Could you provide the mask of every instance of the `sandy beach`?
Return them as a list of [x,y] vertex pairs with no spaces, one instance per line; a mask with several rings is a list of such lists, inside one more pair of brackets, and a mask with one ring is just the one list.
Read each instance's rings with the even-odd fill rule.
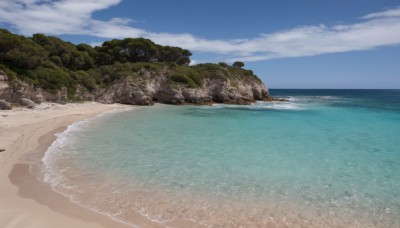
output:
[[135,110],[140,107],[118,104],[102,104],[94,102],[86,102],[81,104],[72,103],[64,105],[49,103],[43,103],[33,109],[16,108],[11,111],[0,111],[0,158],[0,227],[5,228],[51,228],[55,227],[62,228],[79,227],[90,228],[111,227],[115,228],[136,227],[204,227],[201,225],[187,220],[177,219],[164,223],[151,221],[138,213],[132,212],[129,216],[136,225],[129,225],[112,219],[108,216],[91,210],[73,202],[67,197],[53,190],[49,184],[44,182],[41,176],[31,170],[41,165],[41,160],[49,147],[56,138],[56,134],[64,131],[67,127],[75,122],[91,118],[108,111],[123,109]]
[[44,103],[34,109],[26,109],[18,108],[11,111],[0,111],[0,149],[5,149],[0,155],[0,227],[6,228],[21,227],[35,228],[56,227],[85,227],[89,228],[104,227],[129,227],[121,223],[112,220],[105,216],[82,207],[69,201],[69,199],[51,190],[50,186],[37,180],[35,176],[29,172],[29,165],[32,160],[40,159],[55,138],[54,134],[62,131],[69,125],[77,121],[93,117],[104,112],[117,109],[133,109],[137,107],[114,104],[110,105],[88,102],[89,103],[60,105]]

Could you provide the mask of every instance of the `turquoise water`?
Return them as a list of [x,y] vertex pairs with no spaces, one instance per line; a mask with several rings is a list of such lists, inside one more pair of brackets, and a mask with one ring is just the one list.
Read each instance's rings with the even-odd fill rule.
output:
[[72,125],[67,131],[61,134],[43,158],[45,178],[55,190],[71,197],[73,201],[127,223],[136,224],[131,213],[139,213],[153,221],[161,223],[179,219],[192,221],[206,226],[283,227],[400,227],[400,90],[271,90],[272,95],[288,98],[290,102],[257,103],[250,106],[218,105],[210,106],[176,106],[158,105],[133,111],[121,111],[107,114]]

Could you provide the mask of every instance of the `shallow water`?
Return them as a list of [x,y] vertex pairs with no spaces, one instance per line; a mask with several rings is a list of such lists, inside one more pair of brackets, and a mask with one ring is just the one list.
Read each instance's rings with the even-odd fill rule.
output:
[[250,106],[221,105],[207,106],[176,106],[158,105],[133,111],[117,112],[74,124],[61,134],[43,158],[45,179],[55,190],[71,197],[73,201],[127,223],[134,224],[131,214],[137,212],[154,221],[162,223],[176,219],[190,220],[207,226],[284,227],[400,227],[400,90],[272,90],[272,95],[288,98],[291,102],[256,103]]

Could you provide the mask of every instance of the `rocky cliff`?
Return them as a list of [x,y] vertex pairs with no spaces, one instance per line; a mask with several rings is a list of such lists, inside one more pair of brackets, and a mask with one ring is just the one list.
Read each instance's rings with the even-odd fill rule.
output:
[[87,44],[74,44],[55,37],[42,34],[35,34],[31,37],[25,37],[0,28],[0,99],[4,107],[9,108],[9,103],[32,107],[32,103],[28,100],[38,103],[46,101],[51,102],[96,101],[106,103],[119,103],[139,105],[150,105],[156,102],[171,104],[204,104],[219,103],[248,104],[257,100],[269,100],[268,90],[258,77],[250,70],[244,69],[244,63],[238,61],[231,65],[221,62],[217,64],[208,63],[189,66],[191,51],[179,47],[163,46],[143,38],[129,38],[106,41],[100,46],[93,47]]
[[[62,88],[54,92],[49,92],[39,87],[17,80],[9,80],[6,74],[0,74],[0,100],[3,99],[11,103],[20,103],[21,98],[27,98],[37,103],[46,102],[92,101],[96,101],[104,103],[119,103],[137,105],[151,105],[156,102],[170,104],[197,104],[201,105],[215,103],[245,104],[249,104],[258,100],[270,100],[267,87],[255,76],[251,74],[245,75],[242,69],[233,71],[229,71],[221,67],[211,73],[207,71],[208,75],[198,75],[192,80],[184,75],[179,73],[179,69],[163,65],[157,68],[145,67],[138,69],[134,72],[115,78],[112,82],[105,86],[97,86],[91,91],[79,84],[76,86],[73,99],[70,98],[66,88]],[[107,75],[102,75],[102,77],[107,77]],[[194,80],[198,84],[192,83]]]

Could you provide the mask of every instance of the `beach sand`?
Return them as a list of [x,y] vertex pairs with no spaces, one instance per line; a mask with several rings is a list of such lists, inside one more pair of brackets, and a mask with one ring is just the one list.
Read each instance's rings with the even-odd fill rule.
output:
[[[120,109],[128,109],[133,110],[140,107],[117,104],[102,104],[94,102],[84,102],[86,103],[59,105],[61,104],[44,103],[32,109],[16,108],[10,111],[0,111],[0,151],[6,149],[0,153],[0,228],[67,228],[76,227],[89,228],[110,227],[114,228],[133,227],[112,219],[108,216],[91,210],[74,203],[67,197],[52,190],[51,186],[43,181],[37,173],[31,172],[30,168],[40,166],[42,158],[49,147],[56,138],[55,134],[62,132],[70,125],[75,122],[93,117],[105,112]],[[205,227],[187,220],[177,219],[162,224],[149,220],[140,214],[134,212],[129,215],[130,221],[134,221],[136,227]]]
[[[73,203],[66,197],[51,190],[50,185],[40,182],[37,177],[29,172],[29,165],[35,157],[40,160],[44,153],[55,138],[54,134],[65,130],[67,126],[77,121],[93,117],[104,112],[117,109],[135,109],[136,107],[117,104],[108,105],[91,102],[86,103],[61,105],[45,103],[33,109],[18,108],[11,111],[0,111],[0,149],[5,149],[0,155],[0,227],[6,228],[21,227],[36,228],[56,227],[60,228],[81,227],[89,228],[102,227],[129,227],[103,215],[85,208]],[[137,218],[140,225],[141,218]]]

